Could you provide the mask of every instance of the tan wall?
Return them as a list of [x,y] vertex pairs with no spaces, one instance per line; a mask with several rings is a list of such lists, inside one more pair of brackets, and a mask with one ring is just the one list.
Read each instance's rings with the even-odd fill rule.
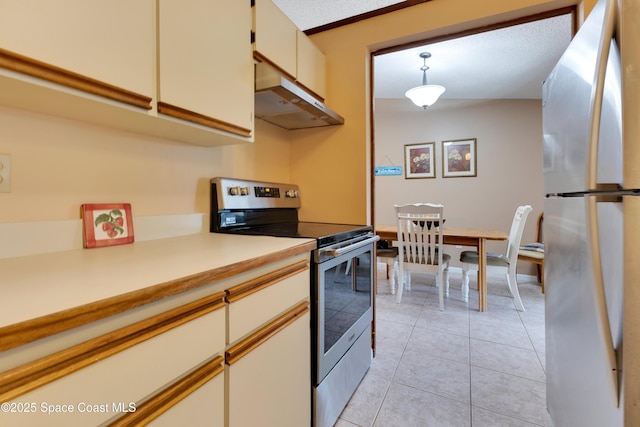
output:
[[12,193],[0,193],[0,222],[13,222],[79,219],[79,208],[82,203],[101,202],[131,202],[133,214],[142,216],[209,212],[209,179],[216,176],[226,176],[275,181],[289,181],[289,146],[287,134],[275,127],[257,122],[256,143],[237,146],[210,148],[187,145],[161,139],[143,136],[69,120],[0,107],[0,153],[10,153],[12,158]]
[[369,117],[369,52],[376,48],[501,21],[563,6],[573,1],[515,0],[493,0],[469,7],[470,0],[447,0],[430,2],[374,19],[316,35],[312,38],[327,55],[328,79],[328,104],[347,119],[344,126],[318,130],[306,130],[287,133],[258,121],[255,144],[234,147],[206,148],[185,145],[67,120],[53,118],[0,107],[0,153],[11,153],[13,169],[11,193],[0,193],[0,222],[9,222],[77,219],[80,203],[118,201],[133,203],[134,215],[158,215],[178,213],[209,212],[208,178],[223,175],[272,181],[288,181],[300,184],[304,195],[301,219],[358,223],[366,222],[368,217],[369,153],[370,140]]
[[364,222],[368,220],[369,202],[367,196],[369,181],[367,174],[370,170],[369,151],[370,138],[369,113],[369,87],[370,83],[369,62],[370,52],[380,48],[455,32],[555,9],[577,3],[573,1],[516,0],[493,0],[480,3],[467,0],[449,0],[428,2],[369,20],[313,35],[312,39],[327,55],[328,81],[327,103],[345,117],[346,123],[343,127],[323,133],[309,133],[305,139],[292,144],[291,151],[292,166],[291,179],[311,191],[311,200],[305,200],[300,216],[308,219],[328,218],[332,220],[348,222]]
[[[375,166],[404,165],[404,144],[435,142],[435,178],[423,179],[407,179],[403,176],[375,176],[375,212],[376,224],[391,224],[395,223],[393,205],[423,202],[440,203],[444,205],[448,225],[498,228],[508,232],[516,209],[519,205],[531,204],[533,208],[526,225],[523,241],[534,241],[537,217],[543,208],[542,143],[542,112],[540,100],[490,100],[475,104],[459,106],[455,101],[442,100],[427,112],[414,108],[401,110],[392,107],[403,100],[379,100],[376,104],[376,135]],[[442,178],[442,140],[477,138],[477,177]],[[489,249],[498,252],[504,250],[504,243],[490,245]],[[450,248],[449,253],[457,260],[457,252]]]

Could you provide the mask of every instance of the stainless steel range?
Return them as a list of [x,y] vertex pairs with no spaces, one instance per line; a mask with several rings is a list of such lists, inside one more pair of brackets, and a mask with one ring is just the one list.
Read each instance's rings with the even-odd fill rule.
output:
[[313,423],[316,427],[333,426],[348,401],[370,366],[372,354],[371,337],[371,325],[373,313],[373,274],[375,263],[375,243],[378,239],[371,226],[298,221],[298,210],[301,205],[300,189],[295,185],[222,178],[213,178],[211,182],[211,232],[288,237],[312,238],[317,240],[317,249],[311,254],[311,297],[312,323],[311,327],[312,381],[313,388],[310,392],[310,401],[312,405]]

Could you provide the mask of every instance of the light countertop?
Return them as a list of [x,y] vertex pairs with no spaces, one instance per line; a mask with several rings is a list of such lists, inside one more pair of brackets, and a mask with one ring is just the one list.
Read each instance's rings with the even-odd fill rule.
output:
[[215,280],[218,275],[226,277],[284,257],[315,249],[315,241],[311,239],[280,238],[263,236],[244,236],[210,233],[202,233],[186,236],[169,238],[103,248],[74,250],[55,253],[4,259],[0,260],[0,328],[70,309],[138,291],[190,277],[195,281]]

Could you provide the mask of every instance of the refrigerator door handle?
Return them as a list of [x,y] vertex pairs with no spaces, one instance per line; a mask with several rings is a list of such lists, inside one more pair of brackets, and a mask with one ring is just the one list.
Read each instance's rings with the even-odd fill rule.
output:
[[596,313],[599,324],[599,330],[597,331],[601,336],[604,343],[607,354],[608,365],[610,369],[612,393],[616,404],[619,408],[620,404],[619,374],[616,351],[614,347],[606,300],[601,260],[597,208],[598,196],[586,196],[586,214],[587,236],[591,261],[595,290]]
[[614,37],[616,25],[617,7],[617,0],[607,0],[604,15],[604,21],[597,54],[596,65],[593,82],[591,89],[589,119],[590,124],[588,142],[586,175],[586,189],[591,190],[597,190],[598,151],[601,119],[605,82],[605,78],[611,43]]
[[[603,26],[599,43],[595,70],[590,99],[590,122],[587,157],[586,182],[588,190],[597,190],[597,176],[600,128],[606,73],[611,43],[615,34],[617,15],[617,0],[606,0]],[[620,404],[620,393],[616,352],[614,347],[607,306],[602,269],[599,238],[599,233],[597,209],[598,196],[586,196],[586,206],[587,236],[591,257],[595,289],[596,305],[595,309],[599,324],[599,331],[606,348],[608,364],[610,368],[612,393],[618,408]]]

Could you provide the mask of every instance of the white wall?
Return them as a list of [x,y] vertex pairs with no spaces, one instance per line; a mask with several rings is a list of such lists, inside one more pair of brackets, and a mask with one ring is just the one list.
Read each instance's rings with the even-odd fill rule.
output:
[[[516,207],[526,204],[532,205],[533,211],[528,218],[523,241],[534,241],[536,220],[543,207],[542,144],[542,113],[540,100],[489,100],[474,104],[463,101],[442,100],[432,108],[425,110],[415,107],[397,107],[410,102],[406,100],[376,100],[375,113],[375,166],[402,165],[404,174],[404,145],[432,141],[436,143],[436,179],[407,179],[403,176],[375,176],[374,211],[376,224],[394,224],[393,205],[420,202],[440,203],[444,205],[448,225],[459,226],[499,228],[508,233]],[[442,178],[442,140],[477,138],[477,177]],[[491,243],[488,250],[498,252],[504,249],[504,244]],[[520,267],[521,273],[530,273],[532,266],[523,263]],[[456,265],[459,251],[449,248]]]

